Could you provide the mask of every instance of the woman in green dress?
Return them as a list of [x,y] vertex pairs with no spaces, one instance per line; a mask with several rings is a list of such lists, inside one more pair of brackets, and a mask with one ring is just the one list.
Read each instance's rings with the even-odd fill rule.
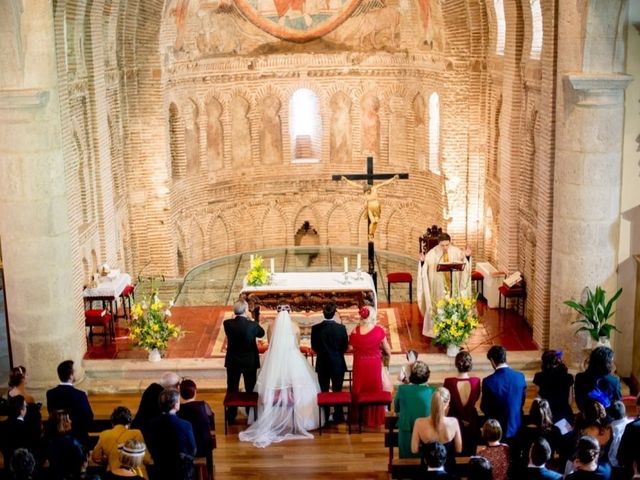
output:
[[394,410],[399,417],[398,422],[398,429],[399,433],[398,438],[399,454],[400,458],[418,458],[420,454],[413,454],[411,451],[411,442],[413,426],[416,419],[421,417],[430,416],[431,400],[435,387],[431,387],[426,384],[430,376],[430,372],[429,368],[425,362],[417,360],[412,365],[408,384],[399,385],[397,391],[394,401]]

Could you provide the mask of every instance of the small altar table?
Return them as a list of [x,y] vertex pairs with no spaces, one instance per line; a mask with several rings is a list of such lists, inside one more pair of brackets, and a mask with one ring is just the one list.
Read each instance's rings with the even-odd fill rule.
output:
[[346,308],[371,304],[377,308],[377,298],[372,277],[368,273],[362,272],[361,278],[357,280],[355,272],[348,272],[346,283],[344,273],[334,272],[290,272],[286,273],[276,273],[271,283],[267,285],[255,286],[244,285],[241,293],[249,301],[266,308],[275,310],[278,304],[288,304],[295,311],[315,311],[322,310],[323,306],[330,301],[335,302],[339,308]]

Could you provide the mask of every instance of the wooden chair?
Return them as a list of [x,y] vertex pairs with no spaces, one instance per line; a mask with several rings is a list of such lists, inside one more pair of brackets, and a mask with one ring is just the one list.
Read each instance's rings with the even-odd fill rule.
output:
[[[498,289],[499,293],[499,303],[498,308],[500,309],[507,308],[508,299],[516,299],[516,310],[519,315],[520,313],[520,308],[522,305],[522,315],[524,316],[526,312],[526,299],[527,295],[526,284],[524,280],[510,287],[505,284],[501,285]],[[502,307],[504,298],[504,307]]]
[[[320,392],[317,396],[319,414],[319,418],[321,421],[323,407],[346,407],[347,413],[347,422],[349,435],[351,432],[351,409],[352,397],[350,392]],[[319,434],[322,435],[322,423],[320,420]]]
[[131,310],[132,302],[135,302],[135,285],[127,285],[124,289],[120,295],[124,316],[124,318],[130,320],[131,316]]
[[391,272],[387,274],[388,294],[388,302],[391,303],[391,287],[392,283],[409,283],[409,299],[412,304],[412,277],[411,273],[407,272]]
[[483,287],[484,275],[480,272],[476,270],[473,270],[471,274],[471,280],[473,284],[474,282],[476,289],[476,293],[483,295]]
[[[85,309],[85,327],[89,327],[88,338],[90,343],[93,344],[93,336],[97,335],[104,336],[107,343],[115,339],[114,315],[112,309],[112,297],[84,297]],[[95,327],[102,327],[102,333],[93,332]],[[96,301],[101,308],[95,308]]]

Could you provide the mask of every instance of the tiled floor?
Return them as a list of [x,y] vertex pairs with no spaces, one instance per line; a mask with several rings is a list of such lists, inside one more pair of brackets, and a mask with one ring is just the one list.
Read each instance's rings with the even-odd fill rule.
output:
[[[165,357],[172,358],[201,358],[221,355],[213,349],[223,319],[231,317],[231,307],[199,306],[177,306],[172,309],[172,320],[180,325],[188,333],[178,341],[171,341]],[[482,324],[474,333],[465,347],[470,351],[485,352],[492,344],[501,344],[510,351],[536,350],[537,346],[532,339],[532,333],[526,321],[512,310],[502,311],[487,308],[482,318]],[[444,352],[444,347],[432,344],[432,340],[421,335],[422,321],[416,304],[404,303],[381,304],[379,306],[393,308],[402,350],[414,349],[421,353],[433,353]],[[94,337],[94,344],[89,347],[85,358],[98,359],[113,359],[146,358],[146,352],[132,347],[129,341],[125,324],[121,319],[117,329],[117,337],[115,342],[105,343],[103,337]]]

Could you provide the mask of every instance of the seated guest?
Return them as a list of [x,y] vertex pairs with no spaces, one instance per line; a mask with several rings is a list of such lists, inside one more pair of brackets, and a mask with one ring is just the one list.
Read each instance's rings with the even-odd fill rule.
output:
[[565,477],[568,480],[610,480],[610,472],[603,471],[598,464],[598,460],[600,453],[600,446],[595,438],[588,436],[584,436],[579,439],[577,447],[575,459],[573,463],[573,472]]
[[12,474],[12,480],[31,480],[34,478],[34,474],[36,463],[33,455],[26,449],[20,448],[14,451],[10,461],[9,468]]
[[493,480],[507,480],[508,476],[510,456],[510,450],[508,445],[501,443],[502,433],[502,429],[499,422],[494,419],[488,419],[483,426],[481,432],[481,437],[486,446],[478,447],[478,455],[486,458],[491,462],[493,473]]
[[419,457],[411,452],[411,441],[414,423],[417,418],[424,417],[430,415],[431,405],[431,399],[434,392],[435,388],[426,385],[430,375],[430,370],[426,363],[419,361],[415,361],[412,366],[409,378],[411,383],[399,385],[394,400],[394,409],[398,417],[398,438],[399,454],[400,458]]
[[[132,413],[127,407],[121,406],[117,406],[113,411],[110,417],[112,428],[101,432],[97,443],[92,452],[92,459],[96,464],[105,465],[107,473],[120,466],[120,447],[129,440],[133,440],[143,443],[143,436],[141,431],[137,429],[130,429],[132,418]],[[147,478],[145,466],[141,464],[136,474],[142,477]],[[147,464],[151,461],[150,455],[148,453],[144,459]]]
[[9,416],[4,425],[4,439],[2,452],[6,462],[9,462],[12,455],[15,450],[20,448],[27,449],[32,452],[36,452],[40,446],[40,436],[39,425],[36,431],[25,419],[27,412],[27,403],[22,395],[16,395],[11,397],[8,403],[9,409]]
[[612,441],[608,452],[609,462],[614,470],[620,466],[617,459],[617,455],[621,439],[625,429],[626,425],[632,421],[632,419],[626,416],[626,409],[624,403],[621,401],[615,401],[610,409],[611,419]]
[[153,383],[148,386],[143,393],[135,416],[131,424],[132,428],[142,430],[149,420],[160,415],[159,403],[158,402],[161,392],[165,389],[177,389],[180,383],[180,378],[175,372],[164,372],[160,379],[160,383]]
[[600,469],[606,471],[609,476],[611,472],[611,466],[609,462],[609,451],[613,438],[613,432],[611,426],[611,419],[608,415],[603,405],[598,402],[591,400],[587,400],[583,405],[583,410],[576,416],[576,430],[580,436],[588,436],[595,439],[599,445],[599,454],[598,463]]
[[474,454],[478,441],[478,414],[476,408],[476,404],[480,396],[481,388],[481,380],[477,377],[470,377],[468,373],[472,370],[473,362],[471,354],[467,351],[461,351],[456,355],[455,364],[459,374],[455,377],[451,377],[445,378],[443,386],[449,390],[451,394],[451,398],[449,414],[458,419],[461,429],[463,445],[463,454]]
[[190,423],[177,417],[176,413],[180,408],[180,400],[179,391],[172,389],[165,389],[160,395],[159,400],[161,413],[158,417],[151,419],[143,430],[145,442],[154,462],[153,475],[154,480],[175,480],[190,479],[193,473],[193,462],[196,452],[196,446],[192,428]]
[[571,406],[571,388],[574,383],[574,377],[568,371],[568,369],[562,358],[562,352],[554,350],[547,350],[542,354],[541,363],[541,371],[534,375],[533,383],[538,386],[538,396],[547,400],[550,406],[554,423],[564,419],[571,423],[573,422],[573,412]]
[[73,428],[72,433],[82,444],[87,445],[89,428],[94,417],[93,412],[85,392],[75,388],[73,384],[75,380],[75,374],[74,363],[71,359],[59,363],[57,370],[60,384],[46,392],[47,404],[47,409],[51,419],[52,413],[62,410],[68,414]]
[[22,366],[18,366],[11,369],[8,383],[9,389],[6,396],[9,398],[19,395],[23,396],[27,403],[32,404],[36,403],[34,397],[27,393],[26,389],[27,377],[26,367]]
[[553,454],[555,446],[560,436],[560,432],[554,424],[549,402],[545,399],[539,398],[535,398],[531,405],[528,418],[529,422],[521,427],[512,447],[512,460],[515,464],[514,467],[522,470],[526,469],[529,462],[529,451],[534,441],[540,437],[545,439],[549,444]]
[[[411,442],[411,450],[414,454],[419,452],[428,442],[439,442],[443,444],[447,450],[447,471],[452,472],[455,470],[455,454],[462,452],[462,442],[460,428],[457,419],[445,416],[448,410],[450,395],[447,389],[440,387],[432,394],[430,417],[415,419]],[[422,457],[424,460],[424,453]]]
[[637,396],[636,403],[636,418],[626,425],[620,443],[617,454],[617,460],[620,467],[625,469],[625,470],[630,477],[632,471],[634,458],[636,457],[639,450],[637,445],[640,445],[640,395]]
[[[612,373],[614,355],[613,350],[608,347],[600,346],[591,351],[587,368],[584,372],[577,373],[575,379],[575,400],[579,410],[583,410],[589,400],[596,400],[603,404],[604,408],[609,408],[614,401],[621,399],[621,386],[619,378]],[[596,386],[600,393],[600,396],[605,398],[592,398]]]
[[526,467],[525,480],[560,480],[562,475],[546,468],[546,464],[550,459],[552,454],[552,450],[547,440],[543,437],[539,437],[533,440],[529,453],[529,461],[527,469]]
[[181,382],[180,387],[180,395],[183,400],[177,415],[191,424],[195,439],[197,450],[196,457],[205,457],[207,465],[207,469],[210,479],[213,475],[213,458],[212,451],[214,447],[213,436],[213,432],[215,428],[214,414],[208,403],[202,400],[196,400],[197,386],[193,380],[186,379]]
[[491,463],[487,458],[480,456],[471,456],[468,463],[468,471],[467,480],[493,480],[493,476]]
[[62,410],[52,412],[52,424],[55,428],[47,449],[47,457],[49,465],[50,478],[53,480],[66,480],[78,477],[86,465],[87,457],[83,446],[72,433],[72,422],[68,413]]
[[447,450],[443,444],[439,442],[429,442],[424,447],[422,454],[423,463],[427,466],[427,471],[423,478],[432,480],[436,479],[441,480],[453,480],[457,477],[450,472],[446,471],[445,466],[447,462]]
[[144,443],[134,439],[129,439],[124,444],[119,447],[118,466],[112,469],[107,473],[106,480],[116,480],[126,478],[133,480],[145,480],[146,477],[139,473],[144,467],[143,460],[147,454]]
[[411,383],[409,378],[411,373],[412,367],[415,362],[418,358],[418,352],[414,350],[409,349],[406,354],[407,363],[403,366],[402,366],[398,375],[398,381],[403,384],[407,384]]

